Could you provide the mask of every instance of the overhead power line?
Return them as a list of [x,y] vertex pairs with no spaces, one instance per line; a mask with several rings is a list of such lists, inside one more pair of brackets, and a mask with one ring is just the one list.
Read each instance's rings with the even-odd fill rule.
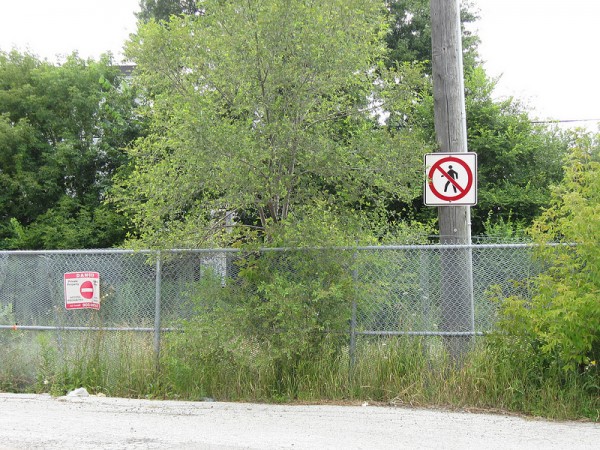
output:
[[600,122],[600,118],[596,118],[598,119],[576,119],[554,120],[550,120],[552,119],[544,120],[540,120],[530,121],[530,123],[535,124],[556,123],[563,123],[584,122]]

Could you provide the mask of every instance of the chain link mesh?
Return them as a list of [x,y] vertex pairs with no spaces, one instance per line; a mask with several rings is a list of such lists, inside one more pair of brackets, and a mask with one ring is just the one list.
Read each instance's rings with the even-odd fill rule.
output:
[[[300,267],[290,256],[299,250],[264,250],[251,255],[255,258],[262,258],[272,265],[272,270],[294,283],[308,283],[312,273],[316,276],[329,271],[336,276],[344,273],[354,284],[354,298],[347,300],[354,304],[355,316],[346,319],[355,326],[354,332],[377,334],[395,333],[438,334],[453,332],[480,333],[490,331],[496,319],[497,303],[493,298],[514,295],[528,296],[526,279],[539,272],[540,267],[532,258],[532,246],[515,244],[511,245],[365,247],[304,251],[309,265]],[[215,280],[223,286],[236,282],[248,256],[236,250],[143,252],[108,251],[0,252],[0,327],[44,327],[57,328],[94,327],[124,329],[130,328],[151,331],[159,324],[166,327],[191,314],[189,299],[204,295],[205,279]],[[100,274],[100,310],[69,310],[65,309],[64,273],[92,270]]]
[[532,257],[532,247],[525,245],[477,245],[473,246],[430,246],[371,249],[359,250],[358,270],[360,291],[357,324],[360,332],[388,332],[424,334],[461,333],[484,333],[491,330],[495,321],[499,298],[516,294],[528,296],[525,280],[540,271]]

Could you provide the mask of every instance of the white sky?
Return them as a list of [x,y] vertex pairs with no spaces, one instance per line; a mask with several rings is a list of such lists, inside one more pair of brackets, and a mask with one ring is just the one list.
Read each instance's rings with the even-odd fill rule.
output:
[[[580,119],[600,119],[600,86],[598,82],[600,74],[600,0],[474,0],[480,10],[481,20],[475,25],[481,40],[480,50],[487,72],[490,76],[501,76],[497,91],[497,95],[510,95],[519,98],[535,111],[533,115],[541,119],[569,120]],[[596,129],[596,122],[580,122],[572,125]]]
[[[600,0],[473,0],[480,11],[481,19],[475,26],[482,41],[480,51],[489,75],[501,77],[497,91],[498,96],[512,95],[524,101],[533,111],[533,116],[542,119],[572,120],[577,119],[600,119],[600,91],[597,80],[600,74]],[[102,53],[110,50],[120,62],[122,44],[136,28],[135,11],[139,10],[139,0],[0,0],[0,49],[6,51],[16,48],[30,51],[40,57],[55,61],[57,57],[77,50],[80,56],[96,58]],[[595,123],[573,123],[595,128]]]
[[136,32],[136,19],[133,13],[139,11],[139,0],[0,0],[0,50],[8,51],[15,47],[20,51],[28,50],[39,57],[54,61],[77,50],[80,57],[97,59],[101,54],[111,51],[118,61],[122,59],[121,50],[130,33]]

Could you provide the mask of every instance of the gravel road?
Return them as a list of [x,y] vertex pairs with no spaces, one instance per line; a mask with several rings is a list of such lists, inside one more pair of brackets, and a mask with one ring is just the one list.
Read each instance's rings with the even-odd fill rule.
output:
[[578,422],[555,422],[509,416],[376,406],[288,405],[275,405],[211,402],[156,401],[100,397],[69,397],[53,398],[48,395],[0,394],[0,449],[183,449],[395,449],[408,448],[431,449],[596,449],[600,448],[600,424]]

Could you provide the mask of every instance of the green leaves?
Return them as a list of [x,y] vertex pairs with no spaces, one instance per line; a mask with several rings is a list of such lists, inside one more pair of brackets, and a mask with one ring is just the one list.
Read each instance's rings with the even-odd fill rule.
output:
[[483,224],[486,219],[501,223],[510,220],[530,226],[533,220],[550,201],[550,186],[560,181],[563,175],[562,158],[567,153],[568,141],[561,133],[532,124],[529,117],[518,103],[511,99],[502,101],[493,100],[491,93],[495,83],[487,77],[482,68],[475,68],[469,74],[466,80],[466,103],[468,128],[469,150],[478,153],[478,208],[473,208],[474,234],[483,233]]
[[[233,239],[254,237],[254,229],[273,230],[272,224],[288,223],[292,212],[304,205],[327,201],[341,215],[352,215],[355,210],[381,208],[388,198],[412,199],[418,185],[415,162],[422,152],[422,142],[412,130],[391,133],[380,126],[371,111],[375,95],[406,106],[414,100],[413,81],[420,77],[408,68],[397,71],[412,82],[379,83],[376,70],[385,54],[385,26],[383,5],[377,0],[286,2],[275,0],[243,2],[204,1],[202,15],[172,17],[167,25],[150,22],[142,26],[128,47],[129,57],[137,61],[137,82],[146,95],[147,106],[143,110],[151,122],[151,133],[135,145],[133,172],[119,179],[113,198],[138,225],[141,239],[152,245],[168,242],[186,246],[230,244]],[[239,235],[223,234],[214,211],[236,212]],[[268,241],[274,236],[263,235]]]
[[[598,160],[598,136],[581,135],[576,137],[576,144],[565,164],[565,179],[553,189],[551,206],[535,221],[532,232],[536,242],[540,243],[539,257],[548,267],[547,271],[535,279],[533,298],[529,301],[518,299],[509,299],[503,306],[504,318],[502,328],[530,342],[536,342],[543,353],[550,358],[555,358],[551,364],[557,364],[568,370],[589,364],[600,357],[600,228],[597,218],[600,213],[600,164]],[[557,247],[545,245],[553,240],[564,244]]]
[[[127,158],[122,148],[140,132],[141,124],[130,115],[134,104],[133,90],[120,87],[120,72],[107,57],[97,61],[85,61],[72,54],[60,67],[39,61],[29,54],[0,53],[0,182],[2,201],[0,205],[0,248],[49,248],[111,246],[121,241],[125,232],[123,219],[115,214],[111,207],[101,206],[115,170],[126,162]],[[86,233],[85,220],[73,220],[74,216],[104,223],[99,228],[107,226],[104,220],[110,218],[113,230],[101,232],[102,237]],[[51,221],[56,232],[40,232]],[[10,223],[11,219],[20,225],[20,232]],[[62,219],[56,214],[60,211],[66,213]]]

